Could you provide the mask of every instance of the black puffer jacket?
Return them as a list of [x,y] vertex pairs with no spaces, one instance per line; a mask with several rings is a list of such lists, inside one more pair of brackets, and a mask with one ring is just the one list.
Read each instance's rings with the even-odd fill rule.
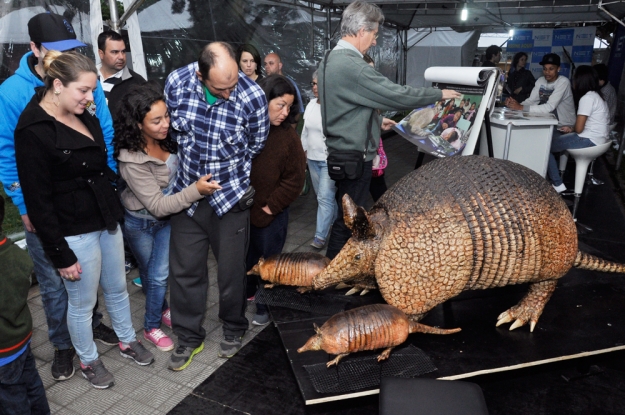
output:
[[114,230],[123,216],[123,209],[111,181],[115,179],[115,174],[107,166],[106,148],[98,119],[85,111],[79,117],[93,136],[93,140],[55,120],[39,106],[39,92],[32,99],[20,117],[15,132],[15,147],[18,172],[29,217],[41,240],[45,251],[57,268],[67,268],[78,260],[63,237],[82,234],[104,229]]

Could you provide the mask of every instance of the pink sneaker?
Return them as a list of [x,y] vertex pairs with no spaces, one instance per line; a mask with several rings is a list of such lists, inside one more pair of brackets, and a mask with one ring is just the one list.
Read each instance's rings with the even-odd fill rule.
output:
[[174,349],[174,343],[162,330],[158,328],[154,328],[153,330],[147,331],[144,330],[144,338],[148,341],[154,344],[159,350],[164,351],[170,351]]
[[172,328],[171,317],[171,313],[170,308],[167,308],[162,314],[162,318],[161,320],[164,325],[170,328]]

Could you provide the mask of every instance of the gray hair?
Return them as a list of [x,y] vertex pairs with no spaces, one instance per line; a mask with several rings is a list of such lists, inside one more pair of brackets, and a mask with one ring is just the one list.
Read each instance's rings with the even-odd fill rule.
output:
[[340,30],[341,37],[350,36],[356,36],[359,30],[372,31],[383,24],[384,20],[384,16],[380,8],[375,4],[357,0],[351,3],[343,12]]
[[315,70],[312,75],[312,78],[313,80],[318,79],[318,70]]

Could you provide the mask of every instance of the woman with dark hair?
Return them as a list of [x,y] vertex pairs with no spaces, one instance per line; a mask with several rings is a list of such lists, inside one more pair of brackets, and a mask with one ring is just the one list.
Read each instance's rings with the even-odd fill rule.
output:
[[577,113],[575,126],[564,126],[559,129],[562,135],[554,135],[551,145],[551,153],[549,157],[548,174],[556,191],[560,193],[566,190],[559,173],[558,167],[554,153],[558,153],[568,149],[575,149],[584,148],[606,143],[608,139],[609,125],[609,110],[601,94],[597,72],[591,67],[587,65],[577,67],[573,77],[573,95]]
[[256,82],[263,78],[261,72],[261,58],[257,49],[252,44],[242,44],[237,50],[236,59],[240,70],[248,77]]
[[102,131],[98,119],[85,110],[90,102],[97,84],[97,69],[90,59],[78,53],[50,51],[44,57],[44,87],[39,88],[20,117],[15,133],[15,148],[18,173],[30,219],[36,229],[46,253],[59,272],[68,294],[67,323],[72,343],[79,358],[82,375],[96,388],[103,389],[114,385],[114,377],[103,365],[93,338],[92,317],[100,284],[103,290],[106,306],[118,338],[121,356],[135,360],[140,365],[152,364],[154,357],[137,339],[133,328],[125,277],[122,233],[119,224],[123,216],[123,210],[111,181],[117,177],[107,166],[107,154]]
[[529,97],[536,81],[531,72],[525,68],[527,63],[528,55],[524,52],[519,52],[514,55],[508,75],[507,81],[506,82],[512,97],[518,102],[522,102]]
[[177,194],[171,194],[178,167],[177,144],[169,134],[169,115],[160,86],[148,83],[141,86],[132,87],[119,106],[115,128],[115,157],[119,162],[119,171],[127,185],[120,196],[125,209],[124,229],[127,240],[138,263],[142,288],[146,296],[144,324],[144,338],[155,345],[161,351],[173,350],[173,341],[160,329],[161,321],[171,328],[170,312],[165,299],[169,269],[169,251],[170,225],[168,216],[189,207],[193,203],[221,188],[216,182],[210,180],[210,173]]
[[[259,85],[265,93],[268,103],[268,110],[271,127],[265,146],[259,155],[253,159],[250,180],[256,192],[250,214],[250,242],[247,257],[247,270],[251,269],[261,257],[267,258],[272,255],[281,253],[286,240],[288,220],[288,207],[300,194],[305,178],[306,157],[300,139],[292,126],[298,111],[295,88],[288,79],[280,75],[271,75],[259,81]],[[257,311],[251,323],[257,325],[266,325],[269,321],[266,305],[257,301]],[[255,288],[259,282],[257,278],[248,276],[248,288]]]

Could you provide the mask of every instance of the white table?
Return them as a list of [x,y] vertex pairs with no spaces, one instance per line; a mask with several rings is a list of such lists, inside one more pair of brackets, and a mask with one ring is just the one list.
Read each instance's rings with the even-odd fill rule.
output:
[[[515,162],[525,166],[535,171],[542,176],[546,176],[553,130],[558,122],[554,114],[537,114],[503,108],[494,108],[490,118],[494,157]],[[479,154],[488,156],[485,128],[482,127]]]

